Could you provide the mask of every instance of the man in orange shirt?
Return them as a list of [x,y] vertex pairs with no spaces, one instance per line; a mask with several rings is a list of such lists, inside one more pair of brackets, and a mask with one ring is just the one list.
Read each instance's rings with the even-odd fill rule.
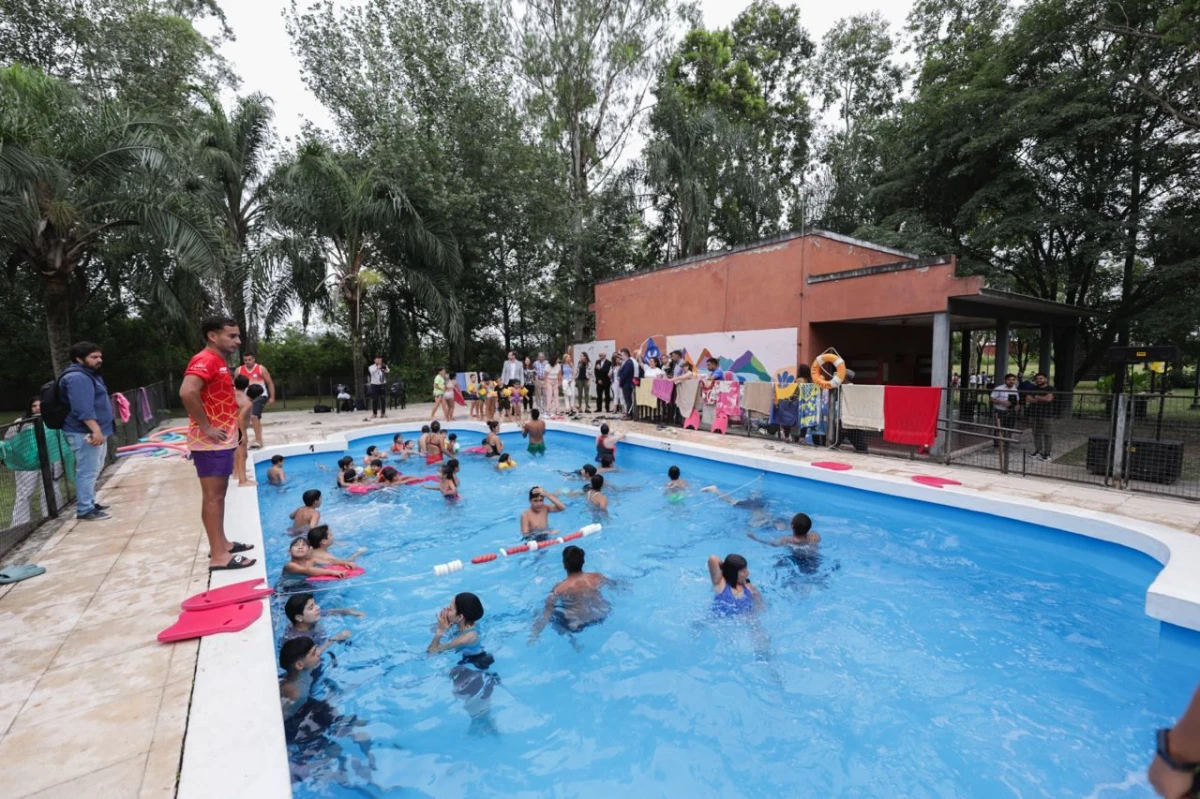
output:
[[238,444],[238,405],[228,360],[240,347],[240,332],[236,322],[228,317],[210,317],[202,322],[202,335],[207,346],[191,359],[185,371],[179,395],[189,415],[188,445],[202,488],[201,515],[210,547],[210,571],[247,568],[256,560],[239,555],[253,546],[229,541],[224,530],[225,498]]

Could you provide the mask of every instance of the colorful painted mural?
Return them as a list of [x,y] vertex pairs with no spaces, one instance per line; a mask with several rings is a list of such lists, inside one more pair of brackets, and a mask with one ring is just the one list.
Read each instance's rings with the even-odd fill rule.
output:
[[797,328],[706,333],[665,336],[665,346],[660,347],[661,351],[681,350],[688,361],[702,370],[708,358],[713,357],[718,360],[723,371],[735,373],[741,381],[772,381],[777,373],[796,375]]

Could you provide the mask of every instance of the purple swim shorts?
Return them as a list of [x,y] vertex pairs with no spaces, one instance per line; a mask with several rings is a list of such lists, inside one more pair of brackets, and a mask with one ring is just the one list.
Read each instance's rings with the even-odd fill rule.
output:
[[218,450],[192,450],[191,456],[199,478],[218,477],[229,477],[233,472],[235,447]]

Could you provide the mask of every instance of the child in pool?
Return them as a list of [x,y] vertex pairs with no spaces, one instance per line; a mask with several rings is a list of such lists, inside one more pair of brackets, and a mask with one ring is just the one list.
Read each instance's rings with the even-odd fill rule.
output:
[[687,490],[689,486],[685,480],[681,479],[681,472],[678,466],[673,465],[669,468],[668,473],[669,481],[665,486],[666,492],[679,492]]
[[440,491],[446,500],[456,500],[460,498],[459,489],[459,460],[451,458],[439,468],[439,482],[435,485],[425,485],[427,489]]
[[363,471],[361,477],[364,479],[369,479],[375,477],[382,472],[384,465],[383,461],[376,457]]
[[516,461],[511,458],[510,454],[506,453],[502,453],[499,458],[496,465],[496,470],[508,470],[514,468],[518,465]]
[[344,488],[359,482],[359,473],[352,468],[349,468],[342,472],[339,476],[338,482],[339,486]]
[[584,489],[587,501],[590,506],[603,513],[607,513],[608,509],[608,497],[603,493],[604,479],[603,474],[596,474],[592,478],[589,486]]
[[322,500],[321,492],[316,489],[309,489],[302,494],[303,505],[292,512],[289,516],[293,523],[288,532],[292,535],[298,535],[305,534],[311,529],[319,524],[320,516],[319,510]]
[[391,453],[399,457],[400,461],[408,458],[412,451],[412,443],[403,439],[401,434],[395,434],[391,448]]
[[615,466],[612,457],[605,454],[598,459],[599,467],[596,472],[603,474],[618,471],[618,467]]
[[790,535],[770,540],[760,538],[749,532],[746,536],[760,543],[776,547],[795,547],[814,546],[820,542],[821,538],[819,534],[811,531],[812,523],[811,519],[807,514],[797,513],[792,518],[790,524]]
[[423,425],[421,429],[421,433],[418,439],[417,448],[417,452],[422,455],[427,454],[427,442],[432,433],[430,425]]
[[267,472],[268,483],[272,485],[281,486],[286,482],[286,475],[283,466],[284,460],[284,456],[280,455],[274,455],[271,459],[271,465]]
[[319,646],[329,642],[343,641],[351,637],[351,631],[347,629],[332,636],[328,635],[321,623],[322,616],[353,616],[362,619],[366,614],[360,611],[346,608],[334,609],[322,609],[316,602],[312,593],[298,593],[290,596],[285,605],[285,615],[289,622],[282,638],[283,642],[300,637],[309,637]]
[[[485,613],[480,599],[474,593],[464,592],[456,595],[451,603],[437,614],[434,637],[427,649],[430,654],[455,650],[460,656],[459,662],[450,672],[454,695],[461,700],[472,719],[472,727],[495,732],[489,718],[490,697],[499,679],[489,671],[495,660],[484,648],[478,623]],[[448,640],[444,640],[449,632],[453,636]]]
[[355,460],[350,456],[344,456],[338,460],[337,467],[337,483],[338,487],[345,487],[344,476],[348,470],[354,472],[353,464]]
[[318,525],[310,530],[306,536],[312,550],[312,556],[313,562],[323,566],[333,564],[345,566],[352,569],[357,568],[356,559],[368,550],[363,546],[348,558],[344,559],[336,557],[329,551],[329,547],[334,543],[334,537],[328,525]]
[[376,482],[386,485],[408,485],[420,482],[424,482],[426,478],[404,475],[392,466],[386,466],[381,471]]
[[363,466],[371,466],[377,460],[384,460],[388,456],[375,445],[372,445],[367,448],[363,461]]
[[710,555],[707,563],[714,594],[713,611],[723,615],[743,615],[762,608],[763,602],[758,590],[750,583],[748,564],[744,557],[736,554],[730,554],[722,561],[715,555]]
[[313,577],[318,576],[334,577],[339,579],[345,576],[344,570],[336,569],[321,568],[314,559],[312,547],[306,537],[301,536],[293,539],[289,548],[290,560],[284,564],[282,571],[284,577],[293,576]]
[[456,455],[460,452],[460,446],[458,442],[456,433],[450,433],[446,438],[446,443],[445,450],[447,454]]

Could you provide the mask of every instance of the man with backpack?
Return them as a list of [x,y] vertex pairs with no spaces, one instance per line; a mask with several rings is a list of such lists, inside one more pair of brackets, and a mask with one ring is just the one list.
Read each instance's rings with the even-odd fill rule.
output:
[[63,419],[61,426],[75,457],[75,481],[77,500],[77,518],[81,521],[97,521],[111,518],[105,505],[96,502],[96,483],[107,457],[106,438],[114,434],[114,415],[107,387],[99,372],[103,362],[102,348],[92,342],[78,342],[69,349],[71,363],[49,390],[57,396],[43,397],[42,412],[48,426],[53,427],[57,416]]

